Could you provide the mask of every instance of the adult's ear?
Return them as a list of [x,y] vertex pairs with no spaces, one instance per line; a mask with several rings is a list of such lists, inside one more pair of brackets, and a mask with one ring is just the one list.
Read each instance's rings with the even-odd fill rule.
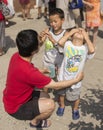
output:
[[32,52],[31,55],[32,56],[40,51],[39,50],[40,47],[38,47],[38,49]]

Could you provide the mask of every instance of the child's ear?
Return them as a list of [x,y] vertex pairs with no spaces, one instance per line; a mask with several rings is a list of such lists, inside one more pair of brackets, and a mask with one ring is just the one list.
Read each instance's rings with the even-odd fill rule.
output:
[[64,22],[65,18],[64,19],[63,17],[62,22]]

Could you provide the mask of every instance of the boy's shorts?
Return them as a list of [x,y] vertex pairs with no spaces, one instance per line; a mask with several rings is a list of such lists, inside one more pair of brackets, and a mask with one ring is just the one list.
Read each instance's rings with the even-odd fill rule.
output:
[[79,88],[72,89],[71,87],[69,88],[67,88],[66,91],[66,99],[69,101],[74,101],[80,98],[81,87]]
[[40,95],[40,91],[34,91],[32,95],[32,99],[30,100],[26,103],[21,106],[16,113],[12,114],[9,114],[12,116],[17,119],[22,120],[31,120],[36,117],[36,116],[40,114],[39,109],[38,102]]
[[82,87],[73,89],[70,87],[69,88],[61,89],[62,90],[57,90],[56,93],[57,94],[60,96],[60,95],[65,96],[67,97],[65,98],[69,101],[74,101],[80,98],[80,94],[81,90],[80,92],[81,88]]
[[66,88],[58,90],[55,90],[56,94],[60,96],[60,95],[65,96],[66,94]]

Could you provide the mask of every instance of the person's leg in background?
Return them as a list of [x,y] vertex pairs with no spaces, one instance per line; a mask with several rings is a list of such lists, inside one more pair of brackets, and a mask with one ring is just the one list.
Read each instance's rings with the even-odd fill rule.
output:
[[98,27],[94,27],[93,30],[93,42],[94,46],[96,46],[96,42],[98,31]]
[[24,22],[26,19],[25,6],[24,4],[21,4],[21,9]]
[[44,18],[47,18],[48,6],[48,0],[44,0]]
[[49,0],[48,7],[48,8],[49,14],[51,10],[55,8],[56,8],[56,0]]
[[38,11],[38,15],[37,19],[40,19],[42,16],[42,4],[43,4],[42,0],[36,0],[36,3]]
[[29,0],[29,2],[26,6],[26,14],[28,19],[32,18],[31,17],[30,11],[31,7],[31,2]]
[[73,12],[75,20],[76,26],[77,27],[82,27],[82,22],[80,13],[80,9],[74,9],[72,10]]
[[1,21],[0,22],[0,56],[1,56],[5,54],[5,52],[4,48],[6,47],[5,34],[5,21],[3,20]]

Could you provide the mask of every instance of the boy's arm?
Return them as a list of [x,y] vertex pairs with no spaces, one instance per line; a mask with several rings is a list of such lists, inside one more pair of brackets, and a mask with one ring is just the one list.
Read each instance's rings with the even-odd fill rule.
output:
[[79,31],[80,31],[79,27],[78,29],[73,29],[69,32],[66,31],[63,37],[58,41],[55,40],[55,38],[54,40],[52,36],[48,31],[47,35],[49,39],[55,47],[56,46],[59,44],[61,47],[64,47],[65,42],[75,33]]
[[78,29],[80,28],[76,29],[72,29],[70,32],[66,32],[64,36],[58,41],[58,44],[63,47],[64,47],[65,42],[75,33],[81,30]]
[[43,44],[47,37],[47,32],[50,30],[48,28],[46,29],[39,34],[39,37],[40,45],[44,45]]
[[88,33],[84,30],[82,30],[82,34],[83,34],[85,40],[88,47],[88,54],[93,54],[95,52],[95,48],[93,44],[89,38]]
[[54,80],[50,80],[52,81],[47,85],[44,87],[49,88],[56,89],[57,90],[69,87],[71,87],[71,85],[75,84],[82,80],[83,78],[83,72],[79,73],[77,77],[73,79],[69,80],[62,81],[56,82]]
[[50,70],[47,68],[42,68],[44,69],[40,69],[38,70],[42,73],[50,73]]

